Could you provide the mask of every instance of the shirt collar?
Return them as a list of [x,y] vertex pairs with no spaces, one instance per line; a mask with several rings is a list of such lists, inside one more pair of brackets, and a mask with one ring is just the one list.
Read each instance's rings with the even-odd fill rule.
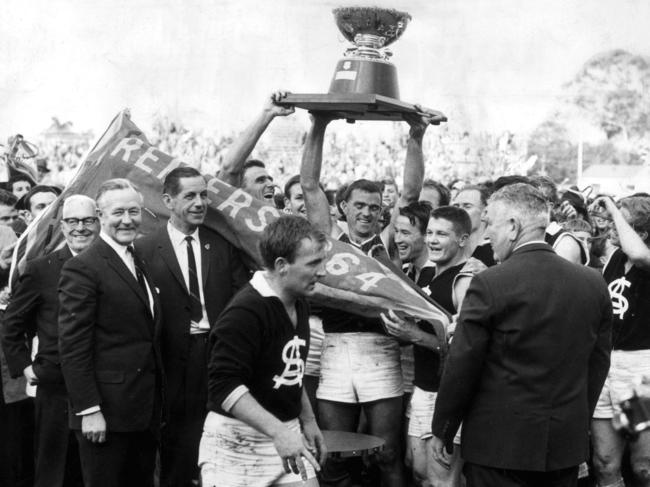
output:
[[199,228],[197,227],[193,233],[189,235],[183,233],[175,227],[168,220],[167,226],[167,230],[171,241],[174,246],[179,246],[184,244],[186,236],[191,236],[195,239],[198,244],[199,240]]
[[523,247],[528,245],[539,244],[548,244],[543,240],[535,240],[527,242],[526,242],[517,246],[513,249],[513,252]]
[[[431,267],[435,268],[436,266],[434,262],[430,260],[427,259],[423,265],[418,270],[420,273],[423,269]],[[410,271],[414,266],[415,265],[411,262],[402,266],[402,269],[406,272]]]
[[75,251],[66,243],[66,245],[68,248],[68,249],[71,253],[74,258],[76,256],[80,253]]
[[251,286],[263,297],[279,297],[277,293],[272,289],[267,280],[265,271],[256,271],[250,281]]
[[117,254],[121,256],[126,255],[127,251],[127,246],[121,244],[117,242],[109,236],[102,230],[100,233],[100,238],[102,238]]

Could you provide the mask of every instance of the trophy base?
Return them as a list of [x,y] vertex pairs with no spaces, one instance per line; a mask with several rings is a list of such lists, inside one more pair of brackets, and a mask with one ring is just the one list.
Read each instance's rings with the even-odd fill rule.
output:
[[355,57],[350,57],[339,60],[337,64],[333,78],[330,85],[329,93],[340,93],[377,94],[395,99],[399,99],[399,93],[397,75],[397,70],[393,64],[383,60],[367,59]]
[[[328,112],[336,118],[345,119],[351,124],[358,120],[368,120],[399,121],[404,120],[404,115],[410,113],[422,113],[415,105],[398,100],[398,99],[376,94],[342,93],[330,93],[326,94],[288,94],[282,101],[281,105],[294,106],[312,112]],[[444,114],[438,111],[426,109],[428,111],[436,114],[431,123],[438,126],[441,122],[446,122],[447,118]]]

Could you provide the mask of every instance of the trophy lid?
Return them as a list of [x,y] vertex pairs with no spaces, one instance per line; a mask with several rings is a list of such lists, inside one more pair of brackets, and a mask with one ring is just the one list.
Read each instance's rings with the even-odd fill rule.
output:
[[410,14],[392,9],[387,9],[376,7],[341,7],[333,10],[336,23],[340,31],[348,41],[353,42],[357,34],[368,34],[382,37],[386,40],[383,45],[387,46],[399,38],[402,34],[411,19]]

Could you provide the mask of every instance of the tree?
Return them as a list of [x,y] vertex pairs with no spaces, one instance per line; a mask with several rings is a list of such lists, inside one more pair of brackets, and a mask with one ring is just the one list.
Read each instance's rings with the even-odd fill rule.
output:
[[528,147],[528,157],[537,156],[538,158],[535,168],[539,174],[547,175],[559,183],[568,178],[571,182],[575,180],[577,170],[576,166],[577,148],[571,141],[567,128],[559,122],[553,119],[544,122],[536,128],[529,138]]

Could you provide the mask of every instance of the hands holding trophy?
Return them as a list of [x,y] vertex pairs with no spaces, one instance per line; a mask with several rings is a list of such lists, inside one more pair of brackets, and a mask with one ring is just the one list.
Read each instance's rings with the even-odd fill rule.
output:
[[343,58],[338,62],[327,94],[289,94],[283,101],[288,104],[311,111],[332,112],[334,118],[344,118],[351,123],[357,120],[404,120],[405,114],[415,114],[426,115],[435,126],[448,120],[441,112],[420,107],[400,100],[396,67],[389,60],[393,53],[387,47],[398,40],[404,32],[411,18],[408,13],[395,10],[375,7],[341,7],[333,11],[336,23],[343,36],[354,45],[346,50]]

